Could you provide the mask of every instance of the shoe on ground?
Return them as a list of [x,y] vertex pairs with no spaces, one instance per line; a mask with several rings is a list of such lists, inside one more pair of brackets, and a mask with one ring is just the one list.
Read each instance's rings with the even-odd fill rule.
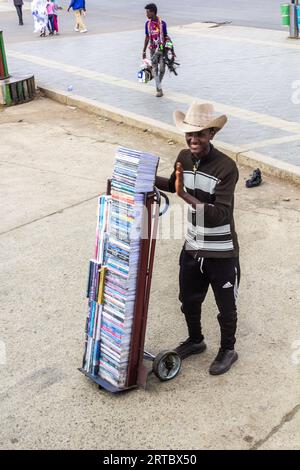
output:
[[84,30],[80,30],[80,33],[86,33],[87,31],[87,29],[82,29]]
[[260,185],[262,181],[262,177],[261,172],[259,168],[258,168],[254,170],[250,178],[246,182],[246,187],[251,188],[251,187],[255,187]]
[[158,90],[156,94],[156,97],[162,97],[163,95],[163,91],[162,90]]
[[78,27],[77,29],[75,26],[74,31],[79,32],[80,31]]
[[175,350],[181,359],[184,359],[190,356],[190,355],[197,354],[204,352],[206,348],[206,345],[203,339],[200,343],[195,343],[190,340],[190,338],[188,338],[188,339],[180,344]]
[[224,373],[228,371],[236,360],[238,359],[238,355],[236,351],[234,350],[224,350],[220,348],[218,353],[216,357],[212,363],[209,369],[209,373],[212,375],[219,375]]

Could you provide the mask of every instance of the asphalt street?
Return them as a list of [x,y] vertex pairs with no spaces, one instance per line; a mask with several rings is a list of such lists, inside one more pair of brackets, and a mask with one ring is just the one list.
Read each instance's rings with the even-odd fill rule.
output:
[[[212,2],[201,0],[190,0],[186,8],[181,0],[165,0],[157,3],[160,15],[165,19],[170,26],[195,22],[230,22],[234,25],[273,29],[282,29],[280,22],[280,0],[250,0],[216,0]],[[89,34],[93,34],[141,29],[145,20],[144,6],[148,2],[144,0],[115,0],[111,2],[105,2],[101,0],[86,0],[87,14],[86,20],[89,30]],[[33,23],[29,9],[24,9],[24,26],[18,27],[16,13],[12,4],[11,10],[5,13],[1,6],[8,5],[13,1],[0,0],[0,31],[4,30],[6,42],[21,42],[33,39]],[[59,22],[61,34],[65,36],[72,36],[76,34],[73,29],[73,14],[66,11],[70,0],[61,0],[60,4],[64,9],[60,14]],[[29,2],[24,0],[28,7]]]

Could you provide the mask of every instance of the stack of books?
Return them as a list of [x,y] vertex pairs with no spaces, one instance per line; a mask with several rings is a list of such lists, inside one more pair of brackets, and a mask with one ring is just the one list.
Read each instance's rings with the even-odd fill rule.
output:
[[109,228],[111,208],[111,197],[107,195],[103,195],[99,197],[98,203],[97,224],[96,233],[95,254],[95,258],[98,263],[102,264],[106,263],[104,257],[107,251],[107,246],[109,235]]
[[107,247],[109,235],[109,226],[111,207],[111,197],[101,195],[98,200],[97,224],[96,233],[95,254],[94,259],[90,260],[88,281],[87,288],[87,296],[89,300],[88,316],[87,317],[85,331],[85,345],[83,367],[87,372],[97,376],[99,369],[100,341],[100,336],[103,296],[103,289],[106,270],[102,267],[105,263],[105,258],[107,251]]
[[99,203],[95,257],[90,263],[90,272],[88,285],[89,311],[86,327],[86,344],[84,362],[84,369],[94,375],[98,375],[119,388],[123,388],[126,382],[132,335],[135,302],[143,224],[145,213],[145,194],[153,189],[158,161],[158,157],[148,154],[120,147],[117,151],[111,185],[111,196],[100,196]]

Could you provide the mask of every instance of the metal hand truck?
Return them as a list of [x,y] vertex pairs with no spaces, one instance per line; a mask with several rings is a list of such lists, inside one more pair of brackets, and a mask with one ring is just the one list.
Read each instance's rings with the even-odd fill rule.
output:
[[[153,372],[161,381],[167,381],[176,377],[180,371],[181,365],[181,360],[178,354],[172,350],[165,350],[161,352],[156,356],[144,350],[146,327],[154,258],[159,216],[163,215],[167,211],[169,204],[168,197],[157,189],[155,187],[153,192],[145,193],[144,198],[144,204],[147,216],[144,220],[143,234],[140,249],[139,272],[137,282],[133,324],[127,376],[125,387],[119,388],[98,376],[93,375],[80,368],[81,372],[103,388],[113,393],[117,393],[139,387],[146,388],[148,376]],[[165,205],[162,211],[160,211],[161,198],[165,198]],[[147,367],[144,361],[152,361],[152,371]],[[110,181],[108,181],[107,190],[107,194],[110,195]]]

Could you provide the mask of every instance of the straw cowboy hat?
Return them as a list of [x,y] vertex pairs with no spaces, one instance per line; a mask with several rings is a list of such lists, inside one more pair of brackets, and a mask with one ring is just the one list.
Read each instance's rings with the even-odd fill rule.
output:
[[201,104],[194,101],[190,106],[186,114],[180,111],[175,111],[173,115],[175,123],[177,128],[186,133],[191,132],[197,132],[201,131],[205,129],[214,128],[218,131],[223,128],[223,127],[227,121],[227,117],[224,115],[219,116],[213,115],[214,109],[212,105],[208,103]]

